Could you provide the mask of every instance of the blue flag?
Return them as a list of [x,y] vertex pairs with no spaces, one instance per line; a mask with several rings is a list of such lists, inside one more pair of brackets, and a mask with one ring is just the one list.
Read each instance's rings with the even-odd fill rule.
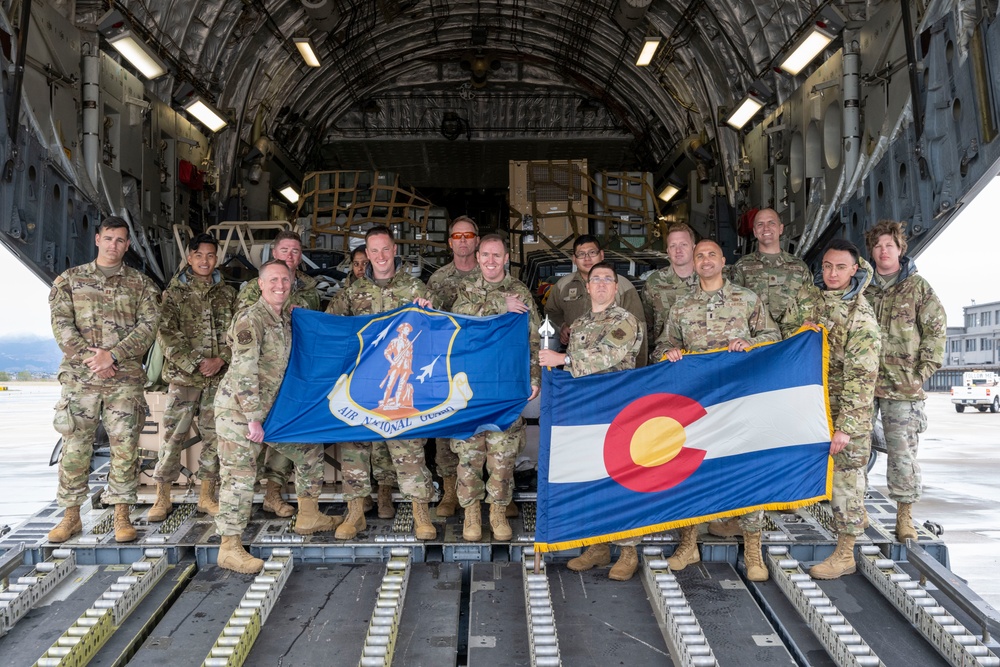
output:
[[806,330],[782,342],[755,346],[747,352],[686,353],[678,363],[665,361],[646,368],[575,378],[562,371],[543,371],[536,533],[536,549],[550,551],[639,536],[758,509],[790,509],[830,498],[833,465],[829,453],[832,430],[825,379],[826,339],[823,333]]
[[430,437],[448,437],[465,439],[482,430],[505,430],[518,418],[530,394],[530,362],[527,314],[509,314],[490,317],[467,317],[411,305],[375,315],[349,317],[319,313],[299,308],[292,311],[292,347],[288,366],[277,397],[264,425],[266,441],[318,443]]

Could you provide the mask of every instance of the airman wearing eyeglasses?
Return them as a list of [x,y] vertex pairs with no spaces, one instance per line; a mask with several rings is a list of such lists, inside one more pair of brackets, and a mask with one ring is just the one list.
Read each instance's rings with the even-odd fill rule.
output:
[[[592,299],[588,286],[589,275],[592,267],[606,259],[596,237],[589,235],[580,235],[573,242],[573,264],[577,270],[559,279],[550,290],[545,302],[545,313],[560,333],[560,341],[562,345],[568,345],[570,333],[570,325],[578,318],[591,312]],[[642,343],[637,362],[638,367],[645,365],[647,353],[646,346],[645,317],[641,300],[637,291],[627,278],[619,276],[614,297],[614,303],[632,314],[639,320],[643,327]]]

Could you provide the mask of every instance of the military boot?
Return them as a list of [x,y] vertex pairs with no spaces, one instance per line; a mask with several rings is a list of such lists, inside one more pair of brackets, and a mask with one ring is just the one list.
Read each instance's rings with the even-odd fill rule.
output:
[[436,515],[439,517],[449,517],[454,515],[457,509],[458,504],[457,491],[457,476],[447,476],[443,478],[443,485],[442,496],[436,508]]
[[494,539],[502,541],[510,540],[512,536],[512,531],[506,517],[506,506],[494,503],[490,505],[490,524]]
[[136,538],[136,532],[130,520],[130,505],[125,503],[115,505],[114,519],[113,523],[116,542],[121,543],[134,541]]
[[396,512],[393,500],[392,489],[392,485],[379,483],[378,488],[378,517],[381,519],[391,519],[395,517]]
[[364,511],[364,498],[349,499],[347,503],[348,509],[342,523],[336,528],[335,538],[343,540],[352,539],[361,531],[365,530],[367,526]]
[[632,578],[638,566],[638,556],[636,547],[632,546],[622,546],[619,558],[609,571],[609,579],[617,581],[627,581]]
[[219,513],[219,506],[215,496],[216,480],[202,480],[200,487],[199,498],[197,502],[197,510],[214,517]]
[[596,567],[602,567],[608,565],[611,559],[610,554],[610,548],[608,544],[604,543],[589,546],[581,555],[570,560],[567,564],[568,569],[578,572],[586,571]]
[[428,504],[425,502],[412,501],[412,510],[415,536],[420,540],[431,540],[436,538],[436,530],[429,516]]
[[737,517],[733,517],[718,521],[713,521],[708,524],[708,533],[714,536],[726,538],[738,536],[742,535],[742,531]]
[[157,493],[155,502],[149,510],[147,514],[147,521],[152,522],[162,522],[171,511],[172,507],[170,489],[171,491],[171,483],[163,482],[157,482],[156,487]]
[[516,518],[519,516],[519,511],[517,505],[512,498],[510,503],[506,506],[505,515],[507,519]]
[[222,536],[217,558],[217,565],[221,568],[244,574],[255,574],[262,570],[264,561],[250,555],[242,546],[239,534],[229,536]]
[[866,508],[863,508],[863,519],[862,526],[863,530],[867,530],[870,526],[870,522],[869,515]]
[[675,572],[680,571],[689,565],[700,562],[700,555],[697,542],[698,529],[698,525],[686,526],[680,529],[681,540],[671,557],[667,559],[670,570]]
[[481,540],[482,532],[481,506],[480,501],[477,500],[464,509],[463,539],[467,541],[473,542]]
[[744,555],[747,577],[750,581],[759,582],[767,581],[769,578],[769,574],[763,562],[760,532],[744,532]]
[[284,501],[281,494],[282,486],[273,481],[267,480],[266,487],[263,503],[263,509],[276,515],[283,518],[291,517],[295,511],[293,507]]
[[326,515],[319,511],[317,498],[298,496],[298,504],[299,510],[295,520],[294,532],[301,535],[306,535],[318,532],[332,531],[343,522],[343,517]]
[[908,539],[917,540],[918,536],[912,522],[912,504],[899,502],[897,506],[897,512],[895,533],[897,538],[901,543]]
[[810,568],[809,573],[812,578],[825,580],[835,579],[847,574],[853,574],[856,570],[856,565],[854,554],[855,536],[841,533],[838,537],[838,543],[834,552],[822,562]]
[[80,506],[65,507],[64,516],[60,523],[51,530],[48,535],[49,542],[56,543],[61,543],[66,541],[75,534],[82,532],[82,523],[80,517]]

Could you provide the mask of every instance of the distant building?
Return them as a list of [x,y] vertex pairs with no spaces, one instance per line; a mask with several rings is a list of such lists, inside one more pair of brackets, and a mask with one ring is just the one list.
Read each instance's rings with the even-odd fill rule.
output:
[[964,307],[964,327],[947,327],[946,352],[944,362],[944,367],[996,366],[1000,360],[1000,305],[1000,300],[988,303],[971,305]]

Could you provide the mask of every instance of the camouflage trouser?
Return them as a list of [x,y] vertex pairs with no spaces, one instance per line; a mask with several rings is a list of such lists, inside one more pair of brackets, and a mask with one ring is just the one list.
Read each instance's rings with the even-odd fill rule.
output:
[[[257,458],[264,445],[247,440],[248,421],[241,412],[234,410],[217,411],[216,420],[221,477],[219,503],[219,511],[216,517],[216,526],[219,536],[240,535],[248,523],[251,515],[257,469]],[[296,474],[296,494],[301,497],[318,498],[322,489],[324,470],[323,447],[318,445],[282,443],[266,443],[270,447],[279,451],[294,463]]]
[[746,533],[758,533],[762,531],[764,524],[764,510],[756,510],[737,517],[741,530]]
[[[424,463],[424,439],[384,440],[391,456],[401,494],[406,501],[429,502],[432,498],[431,474]],[[345,498],[349,500],[359,498],[372,494],[370,479],[373,442],[349,442],[342,445],[342,472],[345,483]]]
[[898,503],[915,503],[921,498],[921,471],[917,462],[918,434],[926,430],[927,420],[924,410],[924,401],[904,401],[876,398],[876,410],[881,412],[888,456],[887,465],[887,483],[890,499]]
[[160,446],[157,464],[153,474],[154,481],[170,484],[177,480],[180,472],[180,459],[186,437],[197,412],[197,428],[201,436],[202,446],[199,458],[198,478],[204,481],[216,481],[219,477],[219,465],[215,427],[214,401],[217,385],[213,384],[203,388],[181,386],[170,383],[163,418],[163,439]]
[[374,479],[381,485],[396,486],[397,482],[396,473],[391,454],[385,441],[376,441],[368,443],[371,447],[371,466]]
[[[478,434],[467,440],[452,440],[452,446],[458,456],[457,482],[457,494],[460,505],[465,508],[486,497],[487,503],[494,503],[506,506],[511,502],[513,493],[513,473],[517,455],[521,448],[522,436],[525,429],[524,421],[519,417],[510,428],[503,432],[487,431]],[[483,471],[484,463],[489,477],[487,483],[483,482]]]
[[59,464],[58,504],[62,507],[81,506],[88,498],[88,480],[95,436],[99,421],[103,421],[110,440],[111,458],[108,482],[101,500],[106,504],[136,503],[139,467],[137,444],[142,427],[145,423],[146,405],[141,385],[123,385],[115,387],[95,387],[77,383],[63,383],[60,401],[56,403],[53,427],[64,437]]
[[454,439],[436,437],[435,462],[437,472],[440,477],[452,477],[457,476],[457,469],[459,461],[457,454],[453,451],[455,439]]
[[272,447],[269,443],[264,443],[268,445],[263,448],[258,456],[257,466],[258,470],[262,470],[261,478],[274,482],[283,487],[287,483],[293,468],[293,462],[281,453]]

